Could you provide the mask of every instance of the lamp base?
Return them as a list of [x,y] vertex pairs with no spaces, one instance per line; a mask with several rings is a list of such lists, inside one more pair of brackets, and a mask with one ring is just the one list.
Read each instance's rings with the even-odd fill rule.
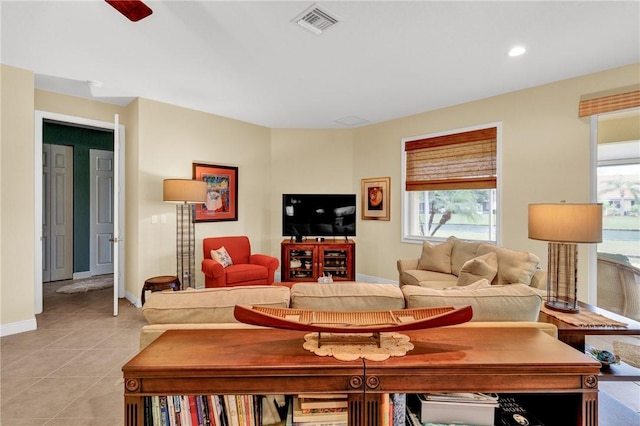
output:
[[548,308],[554,310],[567,313],[580,313],[580,308],[566,302],[558,301],[547,301],[544,305]]

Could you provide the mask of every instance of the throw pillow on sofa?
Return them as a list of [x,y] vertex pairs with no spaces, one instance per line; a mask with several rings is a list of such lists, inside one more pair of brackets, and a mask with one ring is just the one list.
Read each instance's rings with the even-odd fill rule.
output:
[[516,251],[502,247],[498,247],[487,243],[482,243],[478,249],[477,255],[481,255],[493,252],[497,255],[498,263],[498,268],[497,275],[491,283],[495,285],[503,285],[520,283],[528,286],[531,284],[531,280],[535,272],[540,260],[536,255],[528,252],[522,252]]
[[461,267],[458,277],[457,284],[459,286],[466,286],[479,280],[484,279],[490,282],[493,280],[497,273],[498,269],[498,261],[496,253],[488,253],[469,260]]
[[457,276],[459,273],[463,265],[469,260],[478,256],[477,252],[479,247],[482,242],[478,241],[470,241],[459,239],[453,236],[450,236],[447,241],[451,242],[453,246],[451,253],[451,269],[453,274]]
[[449,274],[451,273],[451,252],[453,247],[453,243],[449,241],[440,244],[434,245],[427,241],[423,242],[421,257],[418,262],[418,269],[444,273]]

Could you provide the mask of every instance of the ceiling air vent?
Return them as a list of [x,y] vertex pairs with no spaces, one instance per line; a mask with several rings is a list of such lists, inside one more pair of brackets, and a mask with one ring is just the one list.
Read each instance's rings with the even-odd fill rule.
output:
[[338,22],[337,18],[322,10],[314,4],[293,20],[296,23],[306,29],[316,34],[320,34]]

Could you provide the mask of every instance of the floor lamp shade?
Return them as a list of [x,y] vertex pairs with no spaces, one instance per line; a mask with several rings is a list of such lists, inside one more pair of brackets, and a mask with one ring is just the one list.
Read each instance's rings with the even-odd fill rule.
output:
[[167,202],[173,202],[178,203],[176,207],[176,242],[177,264],[177,273],[183,289],[186,283],[187,287],[195,287],[194,275],[195,273],[195,234],[193,209],[195,203],[204,203],[206,200],[207,190],[207,186],[206,182],[187,179],[167,179],[163,181],[163,200]]
[[207,186],[206,182],[186,179],[165,179],[163,182],[163,200],[167,202],[194,203],[202,203],[206,201],[207,191]]
[[555,310],[574,313],[579,311],[577,303],[577,243],[597,243],[602,241],[602,204],[595,203],[585,204],[563,203],[553,204],[530,204],[528,210],[528,236],[532,239],[548,241],[548,257],[547,298],[544,306]]

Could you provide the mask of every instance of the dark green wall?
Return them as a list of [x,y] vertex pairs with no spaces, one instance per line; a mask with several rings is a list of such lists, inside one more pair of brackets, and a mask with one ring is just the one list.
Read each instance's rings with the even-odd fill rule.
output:
[[43,143],[50,144],[73,146],[73,225],[74,243],[73,257],[74,261],[73,272],[82,272],[90,270],[89,252],[90,248],[90,173],[89,150],[94,149],[113,151],[113,131],[72,126],[45,121],[43,127]]

